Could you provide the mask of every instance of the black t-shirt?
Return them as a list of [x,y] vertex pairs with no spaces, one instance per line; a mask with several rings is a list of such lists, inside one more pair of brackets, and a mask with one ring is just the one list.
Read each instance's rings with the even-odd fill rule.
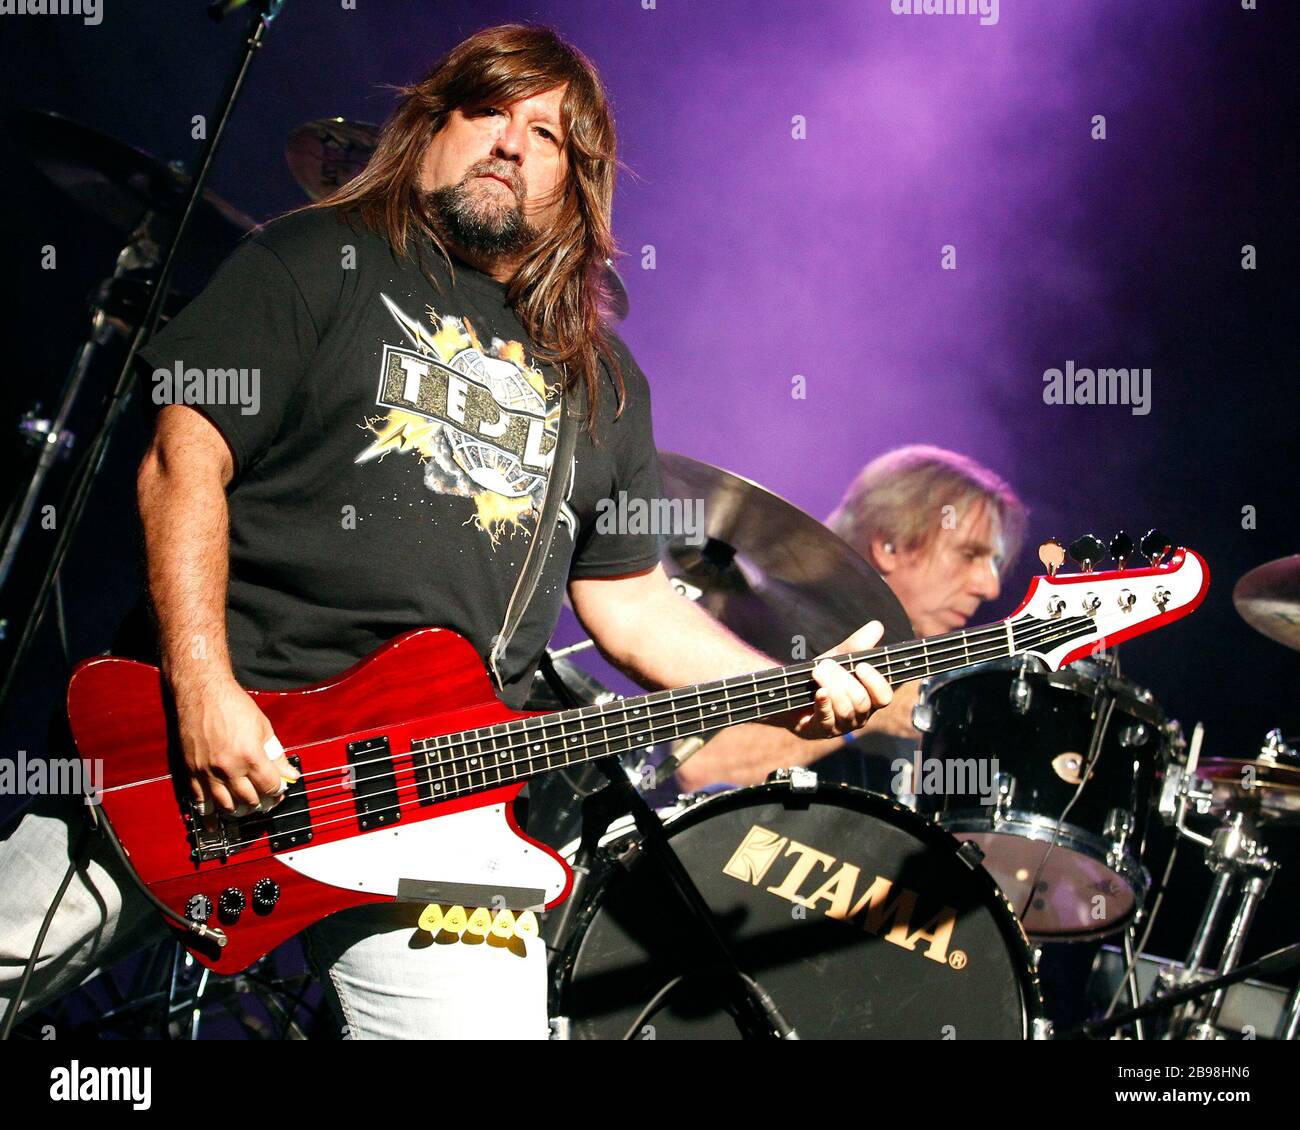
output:
[[[444,626],[464,635],[485,659],[499,631],[540,511],[558,427],[560,373],[533,361],[534,347],[505,299],[505,286],[459,262],[453,278],[440,254],[426,246],[423,262],[435,289],[412,261],[399,261],[384,238],[330,210],[311,210],[274,221],[247,238],[203,290],[141,353],[153,403],[193,403],[224,435],[237,465],[228,494],[230,529],[229,641],[235,675],[246,686],[281,690],[332,676],[396,635],[421,626]],[[627,407],[615,421],[616,387],[604,368],[595,443],[585,427],[577,437],[573,479],[540,583],[503,663],[505,701],[519,706],[558,617],[567,580],[642,572],[659,559],[654,535],[607,532],[599,501],[658,497],[660,490],[647,381],[621,341],[614,339],[627,389]]]

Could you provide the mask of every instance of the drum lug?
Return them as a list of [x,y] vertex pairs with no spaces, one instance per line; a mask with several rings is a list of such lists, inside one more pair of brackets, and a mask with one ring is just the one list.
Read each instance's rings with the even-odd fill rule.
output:
[[550,1039],[567,1041],[571,1039],[571,1030],[570,1019],[566,1016],[556,1016],[549,1019]]
[[1149,733],[1147,728],[1141,721],[1122,728],[1117,737],[1122,748],[1134,748],[1145,744],[1148,739]]
[[932,705],[926,702],[918,701],[913,707],[911,715],[912,726],[919,732],[927,734],[932,732],[934,718]]
[[1010,773],[998,772],[995,778],[997,793],[993,816],[995,821],[1004,819],[1014,805],[1016,789],[1016,778]]
[[801,793],[814,792],[818,787],[818,776],[816,772],[805,767],[794,767],[777,769],[770,774],[767,779],[769,783],[786,783],[792,791]]
[[911,714],[912,727],[919,732],[925,734],[932,732],[934,721],[934,707],[928,700],[928,695],[930,688],[930,680],[924,680],[919,688],[917,701],[914,705]]
[[1031,1039],[1036,1040],[1049,1040],[1053,1038],[1053,1025],[1051,1020],[1046,1018],[1035,1018],[1032,1023],[1031,1035]]
[[1028,713],[1032,702],[1032,686],[1024,676],[1023,672],[1012,680],[1010,688],[1010,702],[1013,712],[1022,716]]
[[1104,837],[1114,841],[1114,854],[1122,855],[1125,844],[1134,827],[1134,821],[1131,813],[1125,810],[1117,808],[1112,808],[1108,812],[1104,828]]
[[962,842],[958,850],[958,856],[974,870],[980,869],[985,855],[984,851],[973,841],[967,840]]

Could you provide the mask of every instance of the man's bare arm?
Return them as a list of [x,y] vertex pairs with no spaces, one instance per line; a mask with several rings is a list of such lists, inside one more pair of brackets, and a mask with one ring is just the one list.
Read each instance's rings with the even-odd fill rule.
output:
[[[811,765],[841,747],[844,738],[802,740],[787,731],[750,723],[729,728],[714,736],[679,769],[677,778],[684,792],[693,792],[712,784],[723,783],[742,786],[761,783],[775,769]],[[890,703],[874,712],[857,734],[883,734],[895,737],[919,738],[919,734],[911,725],[911,710],[916,701],[919,682],[910,682],[894,688],[894,698]]]
[[241,803],[254,806],[280,789],[282,767],[286,777],[296,775],[289,765],[272,766],[264,746],[274,736],[270,723],[234,679],[225,630],[229,554],[226,488],[233,474],[233,459],[221,434],[200,412],[186,406],[166,406],[161,410],[154,436],[137,473],[137,497],[145,535],[149,588],[159,627],[162,666],[175,698],[182,752],[193,774],[192,789],[196,801],[210,798],[228,812]]
[[[659,688],[693,684],[778,666],[777,661],[750,647],[672,587],[660,565],[647,572],[611,578],[573,580],[568,588],[575,612],[607,659],[645,686]],[[893,693],[884,678],[868,665],[859,663],[852,674],[829,660],[814,667],[813,680],[819,685],[813,704],[764,721],[789,727],[803,739],[816,739],[853,730],[863,725],[873,710],[889,702]],[[836,651],[852,651],[870,647],[879,639],[880,625],[865,626]]]

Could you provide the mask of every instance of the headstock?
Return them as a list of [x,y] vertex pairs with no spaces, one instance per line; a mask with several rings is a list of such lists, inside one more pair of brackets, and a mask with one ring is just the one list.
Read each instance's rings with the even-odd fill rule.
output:
[[[1132,540],[1121,530],[1108,545],[1090,534],[1069,544],[1070,555],[1081,567],[1079,572],[1059,573],[1066,551],[1053,539],[1042,544],[1039,556],[1050,572],[1034,578],[1021,605],[1008,620],[1016,651],[1039,656],[1052,670],[1188,615],[1202,602],[1209,583],[1208,565],[1200,555],[1186,548],[1174,549],[1157,529],[1142,537],[1141,546],[1151,561],[1147,566],[1126,567],[1134,548]],[[1097,572],[1095,565],[1107,556],[1107,549],[1120,567]]]

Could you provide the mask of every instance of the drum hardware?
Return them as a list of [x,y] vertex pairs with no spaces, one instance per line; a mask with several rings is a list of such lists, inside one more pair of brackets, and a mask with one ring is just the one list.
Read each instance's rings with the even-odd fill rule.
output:
[[911,718],[913,728],[923,734],[930,732],[934,723],[934,715],[933,708],[928,700],[931,681],[927,679],[922,682],[918,690],[918,698],[912,709]]
[[[1183,968],[1162,973],[1160,990],[1169,991],[1204,980],[1211,944],[1235,887],[1239,895],[1215,969],[1221,974],[1231,973],[1238,966],[1252,922],[1278,868],[1261,839],[1259,826],[1289,822],[1294,818],[1300,787],[1288,762],[1292,755],[1276,729],[1267,735],[1256,759],[1200,758],[1204,729],[1197,725],[1184,766],[1168,775],[1174,783],[1162,793],[1161,814],[1172,808],[1171,821],[1179,837],[1200,845],[1213,881]],[[1219,1019],[1226,997],[1221,989],[1172,1014],[1169,1038],[1220,1039]],[[1217,824],[1209,834],[1199,833],[1186,824],[1191,814],[1217,817]]]
[[[1216,970],[1220,974],[1230,973],[1237,967],[1250,926],[1277,869],[1277,864],[1268,858],[1267,848],[1260,842],[1253,824],[1244,813],[1236,813],[1216,830],[1207,847],[1205,863],[1214,875],[1214,881],[1184,968],[1176,973],[1167,975],[1162,987],[1177,988],[1202,980],[1210,943],[1233,887],[1240,882],[1239,902],[1231,920]],[[1217,990],[1195,1007],[1190,1007],[1174,1015],[1169,1038],[1220,1039],[1217,1024],[1224,1001],[1224,990]]]
[[[1137,956],[1134,941],[1136,925],[1126,928],[1122,933],[1122,949],[1125,966],[1124,984],[1129,998],[1130,1008],[1139,1008],[1142,1002],[1136,975]],[[1136,1040],[1145,1040],[1145,1028],[1141,1019],[1135,1018],[1133,1022],[1133,1033]]]
[[769,776],[770,781],[787,784],[792,793],[805,793],[815,791],[818,786],[818,776],[816,772],[804,767],[784,767],[774,770]]
[[1278,1030],[1278,1040],[1294,1041],[1300,1039],[1300,980],[1288,998]]
[[1011,683],[1010,699],[1011,707],[1014,713],[1022,716],[1028,713],[1032,700],[1032,688],[1026,677],[1026,673],[1030,668],[1030,660],[1028,655],[1023,655],[1020,660],[1018,673]]
[[[1182,968],[1178,962],[1165,958],[1143,955],[1136,958],[1136,979],[1140,995],[1146,1000],[1140,1011],[1130,1009],[1123,1014],[1109,1015],[1063,1033],[1060,1038],[1100,1037],[1131,1023],[1136,1013],[1139,1020],[1164,1021],[1170,1010],[1184,1007],[1198,996],[1221,989],[1226,993],[1221,1025],[1225,1031],[1249,1033],[1253,1039],[1287,1039],[1287,1009],[1289,1002],[1286,991],[1274,984],[1256,979],[1260,976],[1279,977],[1300,965],[1300,945],[1291,945],[1212,982],[1205,981],[1180,991],[1179,1000],[1152,996],[1160,983],[1174,980]],[[1123,993],[1126,964],[1121,950],[1107,944],[1098,954],[1089,981],[1089,994],[1095,1004]]]
[[1009,773],[999,772],[996,777],[997,796],[993,814],[994,821],[1003,821],[1010,818],[1010,814],[1014,804],[1016,788],[1016,779]]

